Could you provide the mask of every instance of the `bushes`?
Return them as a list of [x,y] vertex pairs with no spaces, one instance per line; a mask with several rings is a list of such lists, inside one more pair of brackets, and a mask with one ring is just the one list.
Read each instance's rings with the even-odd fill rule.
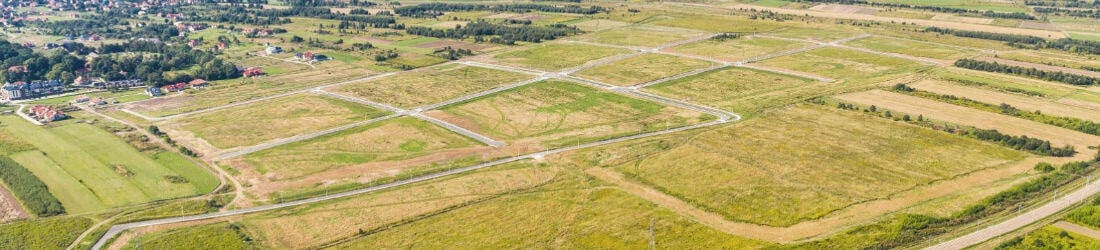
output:
[[1046,80],[1066,83],[1076,85],[1093,85],[1100,84],[1100,78],[1086,76],[1054,71],[1046,71],[1033,68],[1027,68],[1015,66],[1003,65],[993,62],[988,62],[969,59],[960,59],[953,64],[957,67],[992,72],[1005,73],[1024,76]]
[[63,214],[65,210],[61,203],[50,193],[46,185],[29,171],[16,162],[6,157],[0,157],[0,177],[8,186],[13,194],[19,198],[23,205],[33,213],[39,216],[49,216]]

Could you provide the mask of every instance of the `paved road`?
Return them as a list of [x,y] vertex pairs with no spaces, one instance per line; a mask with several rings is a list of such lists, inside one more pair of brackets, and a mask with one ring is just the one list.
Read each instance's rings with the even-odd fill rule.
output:
[[1038,208],[1027,212],[1002,222],[957,238],[944,242],[928,248],[932,250],[950,250],[961,249],[984,242],[1001,235],[1011,232],[1054,214],[1087,199],[1100,191],[1100,181],[1093,181],[1083,187]]
[[19,104],[19,106],[15,112],[17,115],[31,123],[35,125],[40,125],[38,126],[44,125],[44,124],[26,114],[24,111],[27,105],[23,104]]

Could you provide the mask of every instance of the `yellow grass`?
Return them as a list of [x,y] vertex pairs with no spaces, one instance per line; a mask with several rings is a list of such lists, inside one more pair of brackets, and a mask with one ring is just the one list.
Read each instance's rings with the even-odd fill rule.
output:
[[576,73],[579,76],[603,82],[621,86],[626,86],[640,84],[687,72],[693,70],[707,67],[714,64],[706,61],[661,54],[645,54],[642,55],[583,70]]
[[335,91],[403,108],[412,108],[445,101],[451,99],[487,90],[503,85],[518,82],[532,77],[527,75],[511,72],[478,67],[450,64],[403,73],[395,76],[380,78],[375,80],[335,87]]

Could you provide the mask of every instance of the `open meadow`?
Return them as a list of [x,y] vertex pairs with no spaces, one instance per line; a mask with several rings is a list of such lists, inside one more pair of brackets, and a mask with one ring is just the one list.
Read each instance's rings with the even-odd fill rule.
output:
[[401,108],[412,108],[432,104],[467,95],[532,78],[528,75],[500,70],[456,64],[444,64],[408,72],[390,77],[340,86],[332,88],[337,92]]
[[668,49],[675,52],[711,58],[724,61],[739,61],[779,52],[792,50],[812,45],[812,43],[780,39],[756,36],[746,36],[733,39],[709,39],[693,43],[686,44]]
[[602,58],[630,52],[630,50],[618,48],[600,46],[575,43],[551,43],[547,44],[535,45],[531,47],[519,50],[510,51],[494,55],[491,60],[499,63],[550,71],[555,71],[562,70],[567,68],[580,66],[590,61]]
[[599,66],[594,67],[583,70],[576,73],[577,76],[615,85],[626,86],[641,84],[712,66],[714,64],[706,61],[661,54],[645,54],[633,57]]
[[918,63],[904,59],[840,48],[828,47],[812,50],[802,53],[773,58],[756,63],[763,66],[786,69],[813,74],[845,81],[865,82],[886,80],[886,76],[895,76],[914,73],[916,69],[925,67]]

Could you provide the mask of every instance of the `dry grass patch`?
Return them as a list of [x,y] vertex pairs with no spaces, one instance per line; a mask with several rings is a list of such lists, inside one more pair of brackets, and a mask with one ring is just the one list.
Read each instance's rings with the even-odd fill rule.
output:
[[577,75],[606,83],[622,86],[626,86],[640,84],[714,65],[712,63],[705,61],[661,54],[644,54],[638,56],[583,70],[576,73]]
[[441,102],[451,99],[491,89],[499,86],[517,82],[531,78],[531,76],[507,71],[455,64],[449,64],[404,73],[397,75],[364,82],[335,87],[335,91],[403,108],[412,108]]
[[674,108],[569,82],[550,80],[535,83],[511,90],[486,96],[431,112],[431,116],[457,124],[495,139],[516,142],[522,145],[536,143],[550,148],[645,132],[677,127],[712,119],[713,117],[684,109]]
[[919,89],[944,95],[952,95],[994,105],[1004,103],[1024,110],[1033,111],[1039,111],[1045,114],[1059,116],[1072,117],[1094,121],[1100,121],[1100,110],[1087,108],[1078,106],[1073,106],[1037,97],[1030,97],[1022,95],[1005,93],[992,90],[974,87],[962,86],[938,80],[925,80],[909,86]]
[[589,61],[621,54],[629,53],[631,51],[624,49],[574,43],[552,43],[548,44],[542,44],[520,50],[507,52],[496,55],[492,58],[497,62],[524,67],[528,67],[542,70],[555,71],[582,65]]
[[735,39],[709,39],[672,48],[675,52],[707,57],[725,61],[735,61],[744,60],[756,57],[779,52],[792,50],[810,45],[810,43],[787,40],[762,37],[749,36]]
[[384,111],[355,103],[318,95],[304,94],[290,96],[202,114],[173,121],[163,127],[188,132],[214,146],[223,149],[235,147],[253,145],[270,140],[308,133],[385,115]]
[[815,92],[823,87],[815,81],[810,79],[798,78],[768,72],[742,68],[725,68],[651,86],[645,90],[675,99],[704,104],[729,110],[735,110],[739,112],[754,112],[770,107],[776,107],[805,98],[805,92]]
[[846,44],[878,51],[909,55],[911,56],[924,57],[947,60],[955,60],[969,57],[977,53],[977,50],[961,49],[955,47],[938,44],[895,38],[878,36],[874,36],[849,42]]
[[677,28],[646,25],[632,25],[623,27],[605,30],[598,32],[569,38],[575,40],[616,45],[646,47],[655,47],[677,41],[684,40],[705,35],[704,32],[693,30]]
[[797,71],[812,73],[836,79],[850,80],[861,80],[872,81],[884,79],[883,76],[913,73],[915,69],[923,66],[908,60],[847,49],[831,47],[826,47],[800,53],[770,59],[759,62],[759,64],[770,67],[790,69]]

